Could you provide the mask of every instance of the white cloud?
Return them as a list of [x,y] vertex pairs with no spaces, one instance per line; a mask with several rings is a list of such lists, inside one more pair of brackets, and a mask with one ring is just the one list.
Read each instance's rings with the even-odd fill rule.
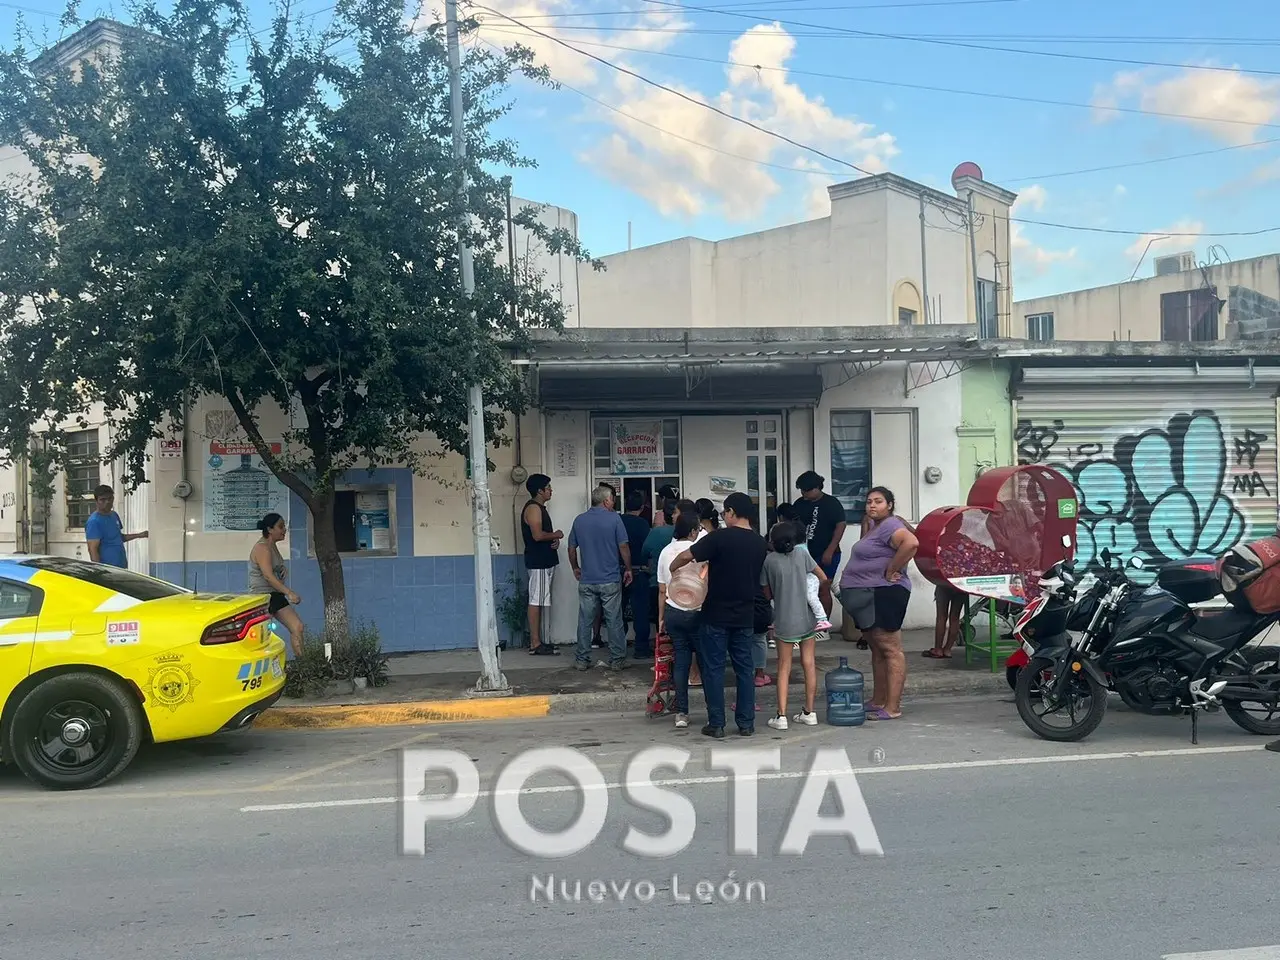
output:
[[[740,222],[755,219],[784,188],[767,168],[741,159],[813,169],[840,169],[840,164],[819,159],[766,134],[669,93],[623,78],[615,87],[613,102],[626,112],[678,135],[672,137],[613,114],[610,121],[625,135],[627,150],[612,142],[591,153],[591,159],[616,182],[652,199],[660,184],[681,183],[681,197],[664,197],[665,204],[681,206],[691,217],[713,209],[727,219]],[[872,125],[836,113],[819,97],[811,97],[790,79],[785,66],[795,52],[796,40],[778,24],[753,26],[730,45],[725,88],[713,97],[668,83],[692,98],[876,173],[886,170],[888,161],[899,152],[892,134],[876,132]],[[803,205],[808,216],[823,215],[827,177],[807,189]],[[696,144],[706,144],[737,157],[714,152]],[[861,175],[850,169],[849,178]]]
[[1126,196],[1128,191],[1126,186],[1122,184],[1117,184],[1114,188],[1114,197],[1118,199]]
[[[712,211],[740,223],[758,218],[771,201],[792,190],[808,216],[827,211],[825,189],[832,178],[786,174],[761,163],[840,171],[844,165],[822,159],[711,110],[709,106],[814,147],[873,173],[883,172],[899,152],[894,137],[852,117],[839,114],[817,96],[810,97],[790,76],[786,67],[795,52],[796,39],[777,23],[754,26],[731,42],[727,60],[752,66],[726,66],[724,87],[713,92],[655,75],[649,61],[634,66],[617,50],[594,47],[593,42],[659,50],[677,41],[687,24],[680,10],[629,0],[621,8],[634,10],[623,16],[592,16],[592,11],[618,10],[617,1],[595,0],[586,6],[579,0],[486,0],[487,5],[544,33],[658,80],[691,99],[686,99],[622,74],[481,9],[476,14],[487,21],[480,34],[492,44],[526,44],[556,79],[618,107],[622,114],[585,102],[589,117],[607,127],[598,140],[579,154],[579,159],[621,186],[647,199],[666,216],[696,217]],[[600,27],[602,35],[563,30],[567,25]],[[846,180],[862,175],[850,168]],[[576,14],[548,19],[547,14]],[[564,93],[567,104],[575,94]]]
[[1129,261],[1136,265],[1144,254],[1148,257],[1161,256],[1177,251],[1181,251],[1194,248],[1198,238],[1194,235],[1204,233],[1205,226],[1202,222],[1183,218],[1166,229],[1142,235],[1133,242],[1124,252]]
[[[1013,267],[1015,276],[1023,270],[1029,270],[1034,277],[1044,275],[1054,264],[1074,259],[1077,253],[1076,247],[1065,250],[1053,250],[1037,245],[1023,234],[1023,224],[1011,220],[1009,233],[1014,263]],[[1011,209],[1010,216],[1014,218],[1028,211],[1041,212],[1048,202],[1048,192],[1041,184],[1033,184],[1020,192]]]
[[[1243,73],[1237,69],[1223,70],[1187,69],[1172,75],[1156,68],[1117,73],[1110,83],[1097,86],[1093,102],[1095,107],[1135,106],[1148,111],[1192,117],[1211,117],[1215,120],[1170,119],[1202,129],[1223,142],[1236,145],[1255,141],[1264,125],[1280,119],[1280,80],[1269,81]],[[1119,115],[1112,110],[1100,109],[1094,115],[1099,123],[1116,119]]]

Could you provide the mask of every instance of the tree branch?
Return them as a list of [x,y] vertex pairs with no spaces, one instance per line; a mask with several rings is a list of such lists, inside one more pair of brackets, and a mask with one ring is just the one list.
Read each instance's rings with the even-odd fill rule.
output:
[[283,467],[272,452],[262,436],[255,421],[234,387],[229,386],[224,395],[228,401],[240,424],[268,467],[289,489],[300,497],[310,509],[313,495],[312,489],[295,473]]

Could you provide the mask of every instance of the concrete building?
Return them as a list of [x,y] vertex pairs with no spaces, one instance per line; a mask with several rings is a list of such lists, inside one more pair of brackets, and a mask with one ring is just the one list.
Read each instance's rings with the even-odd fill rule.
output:
[[972,163],[959,165],[952,179],[955,197],[889,173],[830,186],[831,213],[826,217],[714,242],[688,237],[604,257],[605,271],[580,270],[581,325],[596,328],[693,328],[921,326],[927,324],[974,324],[988,337],[1007,327],[1012,306],[1008,215],[1016,195],[981,179],[981,171]]
[[1280,336],[1280,253],[1240,261],[1197,263],[1194,252],[1155,258],[1152,276],[1120,283],[1018,302],[1014,306],[1014,322],[1008,336],[1033,340],[1117,340],[1207,343],[1226,340],[1254,340]]

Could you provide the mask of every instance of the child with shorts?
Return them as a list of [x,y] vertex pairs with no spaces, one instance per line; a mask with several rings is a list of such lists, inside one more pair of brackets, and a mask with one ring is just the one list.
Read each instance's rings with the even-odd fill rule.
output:
[[808,598],[807,580],[815,580],[820,586],[830,582],[808,552],[798,545],[801,532],[796,524],[784,520],[770,530],[771,551],[767,555],[761,574],[761,583],[774,608],[774,630],[777,638],[778,668],[777,672],[778,704],[776,715],[768,721],[770,728],[788,730],[787,705],[789,680],[793,653],[800,652],[804,676],[805,708],[793,718],[798,724],[817,725],[815,702],[817,687],[815,646],[818,618]]
[[[832,626],[821,602],[819,593],[821,585],[817,576],[810,574],[805,579],[807,601],[816,621],[816,632],[825,633],[831,630]],[[790,503],[780,504],[777,510],[777,515],[779,522],[798,523],[795,507]],[[807,544],[796,544],[794,549],[808,555]]]

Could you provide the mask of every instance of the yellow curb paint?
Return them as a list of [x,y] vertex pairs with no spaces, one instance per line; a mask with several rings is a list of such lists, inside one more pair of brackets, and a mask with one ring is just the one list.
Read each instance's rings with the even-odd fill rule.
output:
[[550,696],[524,696],[489,699],[425,701],[366,705],[273,707],[260,715],[252,726],[257,729],[327,729],[347,727],[367,727],[462,722],[497,719],[535,718],[547,716],[550,711]]

